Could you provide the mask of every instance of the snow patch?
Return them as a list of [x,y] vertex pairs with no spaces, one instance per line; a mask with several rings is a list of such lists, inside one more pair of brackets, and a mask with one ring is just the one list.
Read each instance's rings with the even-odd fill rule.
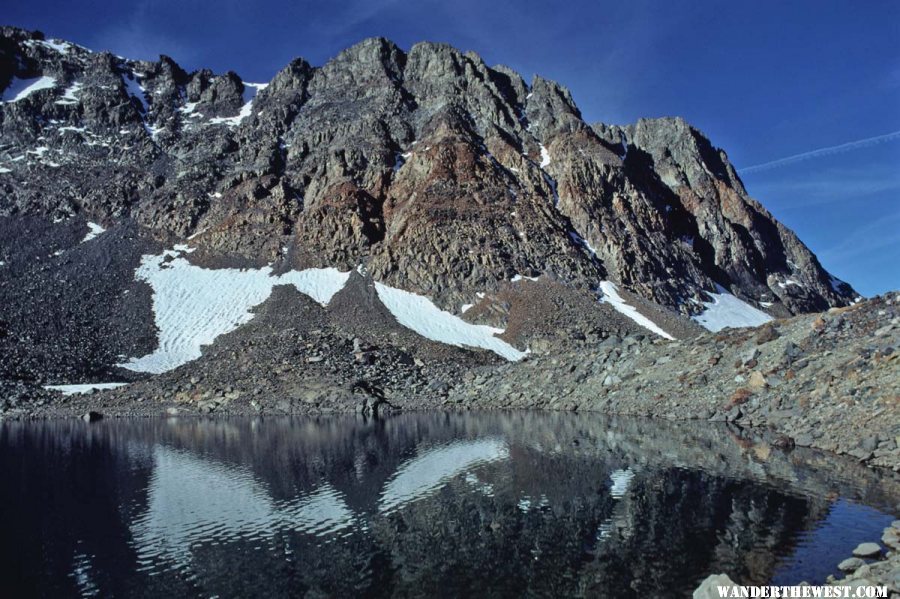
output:
[[518,361],[528,353],[521,351],[495,336],[503,333],[503,329],[482,325],[471,324],[448,312],[442,310],[433,304],[429,298],[376,282],[376,290],[379,298],[400,324],[429,339],[458,347],[475,347],[490,350],[511,361]]
[[136,279],[146,281],[153,289],[153,306],[155,323],[159,331],[159,347],[152,353],[118,365],[133,371],[159,373],[173,369],[201,356],[201,347],[212,343],[218,336],[227,333],[252,320],[253,315],[250,310],[268,298],[274,286],[286,284],[295,286],[298,290],[324,305],[345,285],[350,273],[331,268],[291,271],[279,276],[273,276],[271,267],[256,269],[207,269],[190,264],[181,254],[191,251],[183,244],[157,255],[144,255],[135,275]]
[[49,40],[28,40],[23,43],[28,47],[32,47],[40,46],[57,52],[61,54],[67,54],[74,48],[84,48],[62,40],[53,39]]
[[264,89],[269,85],[266,83],[251,83],[243,82],[244,87],[243,98],[245,103],[241,108],[237,116],[231,117],[215,117],[209,120],[211,124],[224,124],[230,127],[236,126],[252,114],[252,103],[259,91]]
[[76,94],[80,93],[83,84],[79,82],[75,82],[65,90],[62,97],[54,103],[58,105],[73,105],[78,104],[79,100]]
[[793,279],[789,278],[783,282],[779,282],[778,285],[780,288],[785,289],[789,286],[794,285],[794,286],[803,287],[801,283]]
[[[147,282],[153,290],[154,321],[158,330],[159,347],[150,354],[130,359],[119,366],[138,372],[162,373],[201,357],[203,346],[213,343],[216,338],[252,320],[251,309],[265,301],[275,285],[290,285],[323,305],[327,305],[335,294],[345,286],[350,273],[331,268],[309,269],[273,275],[271,266],[255,269],[207,269],[191,264],[183,255],[194,250],[183,244],[157,255],[144,255],[134,277]],[[468,323],[453,314],[441,310],[426,297],[375,282],[379,298],[400,324],[429,339],[455,346],[487,349],[511,361],[518,361],[527,354],[496,337],[503,329]]]
[[[122,73],[122,79],[126,87],[128,95],[140,101],[141,107],[141,116],[142,124],[147,134],[155,141],[159,129],[148,122],[149,112],[149,105],[146,96],[146,90],[139,82],[139,74],[132,72]],[[121,130],[120,133],[127,133],[127,130]]]
[[128,94],[139,101],[142,107],[142,113],[147,114],[149,110],[149,106],[146,97],[146,92],[143,86],[139,83],[137,75],[133,72],[130,72],[122,74],[122,78],[127,90]]
[[597,258],[597,252],[595,248],[584,238],[575,231],[569,231],[569,235],[573,242],[589,251],[591,255],[595,258]]
[[350,272],[341,272],[334,268],[312,268],[301,271],[290,271],[278,277],[274,277],[275,285],[292,284],[300,291],[324,306],[328,304],[334,295],[344,287],[349,277]]
[[712,298],[712,302],[702,302],[707,307],[704,312],[691,318],[708,330],[716,332],[728,327],[737,328],[759,326],[774,319],[771,316],[734,296],[726,289],[720,285],[716,284],[717,293],[705,292]]
[[110,383],[98,383],[78,384],[56,385],[44,385],[44,389],[60,391],[65,395],[82,394],[95,390],[103,390],[121,387],[127,385],[127,383],[121,382],[114,382]]
[[32,150],[27,150],[25,154],[35,154],[38,158],[42,158],[50,149],[46,146],[40,146]]
[[660,336],[673,341],[674,337],[667,333],[651,320],[642,314],[635,308],[630,305],[620,296],[616,285],[610,281],[601,281],[600,288],[603,294],[601,301],[608,303],[619,312],[632,320],[636,323]]
[[97,237],[106,231],[101,225],[92,222],[88,222],[87,225],[89,230],[85,237],[82,239],[81,243],[88,242]]
[[551,162],[551,158],[549,152],[543,144],[539,144],[541,160],[540,165],[541,169],[547,167]]
[[176,109],[184,115],[193,118],[203,116],[198,113],[194,112],[199,102],[186,102],[183,107]]
[[523,280],[536,281],[537,281],[539,277],[532,277],[526,276],[519,274],[517,274],[511,278],[509,282],[518,282]]
[[12,103],[17,102],[40,90],[54,88],[56,85],[56,79],[48,76],[41,76],[41,77],[30,79],[21,79],[13,77],[12,81],[8,87],[3,91],[2,98],[2,103]]

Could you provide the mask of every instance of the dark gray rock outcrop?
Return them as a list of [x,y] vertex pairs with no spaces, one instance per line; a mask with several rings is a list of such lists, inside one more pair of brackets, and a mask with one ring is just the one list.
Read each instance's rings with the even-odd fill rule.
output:
[[[585,123],[568,89],[537,76],[530,85],[507,67],[490,68],[478,57],[443,44],[419,43],[406,52],[383,38],[364,40],[318,68],[296,58],[266,86],[247,83],[234,73],[186,72],[167,56],[154,62],[134,61],[43,38],[41,33],[7,27],[0,30],[0,87],[6,87],[0,109],[1,214],[69,218],[77,214],[108,225],[127,219],[163,235],[196,235],[192,243],[212,255],[260,264],[274,261],[283,267],[353,266],[366,261],[375,278],[433,296],[443,307],[453,305],[514,275],[546,273],[576,287],[590,288],[608,278],[645,298],[687,314],[696,313],[716,283],[780,316],[845,304],[856,296],[851,288],[830,277],[804,245],[748,195],[726,155],[681,119],[646,119],[625,127]],[[13,101],[12,92],[43,76],[46,85]]]

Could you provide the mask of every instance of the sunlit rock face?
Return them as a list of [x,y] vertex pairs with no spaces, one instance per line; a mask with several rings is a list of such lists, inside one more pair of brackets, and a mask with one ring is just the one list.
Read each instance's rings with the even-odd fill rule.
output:
[[152,421],[81,426],[63,421],[44,425],[5,424],[0,429],[0,463],[6,472],[42,472],[26,486],[2,486],[0,499],[7,507],[0,520],[17,540],[0,542],[9,588],[26,591],[39,580],[28,573],[40,568],[42,587],[69,593],[127,594],[141,588],[157,593],[237,595],[263,591],[275,597],[299,593],[395,595],[496,593],[517,595],[527,592],[606,596],[623,587],[636,596],[688,592],[710,573],[725,571],[745,583],[762,583],[782,575],[822,580],[841,555],[856,546],[856,537],[884,526],[900,485],[898,477],[832,458],[824,468],[819,454],[798,450],[788,455],[759,438],[714,425],[693,426],[568,415],[406,415],[381,421],[356,418]]
[[568,89],[538,76],[529,84],[507,67],[488,67],[479,56],[441,44],[420,43],[405,51],[386,39],[366,39],[317,68],[297,58],[266,82],[246,82],[236,73],[186,72],[169,57],[152,62],[130,60],[7,26],[0,31],[0,131],[5,143],[0,158],[0,214],[89,219],[106,227],[131,220],[159,235],[190,236],[207,260],[242,260],[257,266],[353,268],[366,261],[376,280],[430,296],[442,307],[456,306],[516,275],[549,274],[575,286],[593,287],[608,279],[648,299],[686,314],[699,312],[717,283],[756,306],[764,301],[776,315],[847,304],[856,296],[848,285],[835,284],[806,247],[748,195],[726,155],[683,119],[646,119],[624,127],[585,123]]

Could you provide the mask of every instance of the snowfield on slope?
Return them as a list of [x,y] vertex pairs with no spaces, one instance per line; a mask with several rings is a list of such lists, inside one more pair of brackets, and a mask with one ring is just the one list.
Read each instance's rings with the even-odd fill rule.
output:
[[256,269],[207,269],[190,264],[182,255],[191,251],[185,246],[176,246],[174,250],[168,250],[159,255],[144,255],[135,277],[150,284],[153,290],[153,306],[155,322],[158,329],[159,347],[152,353],[118,365],[133,371],[159,373],[173,369],[201,356],[201,347],[210,344],[219,336],[235,329],[254,318],[250,310],[268,298],[274,286],[285,284],[293,285],[301,292],[324,305],[344,286],[349,276],[349,272],[341,272],[333,268],[292,271],[280,276],[273,276],[271,267]]
[[46,385],[44,389],[60,391],[64,395],[82,394],[95,390],[102,390],[111,389],[127,385],[127,383],[121,382],[112,382],[110,383],[98,383],[76,384],[52,385]]
[[703,302],[707,309],[702,313],[691,318],[712,332],[717,332],[727,327],[735,328],[759,326],[774,319],[771,316],[734,296],[723,287],[717,284],[716,288],[718,293],[704,292],[712,298],[712,302]]
[[[291,285],[323,306],[327,306],[333,296],[345,286],[350,274],[333,268],[315,268],[273,275],[271,266],[258,269],[208,269],[191,264],[184,256],[193,250],[184,245],[179,245],[158,255],[144,255],[134,278],[147,282],[153,290],[153,313],[159,341],[157,349],[148,355],[133,358],[118,365],[129,370],[157,374],[171,370],[200,357],[204,346],[213,343],[217,337],[230,332],[253,319],[252,309],[265,301],[276,285]],[[526,353],[494,336],[504,330],[487,326],[471,324],[435,306],[429,298],[376,282],[378,297],[401,325],[429,339],[460,347],[464,346],[490,350],[511,361],[520,360]]]
[[454,315],[438,308],[426,297],[384,285],[376,282],[376,290],[379,298],[400,324],[429,339],[458,347],[468,346],[490,350],[511,361],[518,361],[527,354],[495,336],[504,333],[503,329],[469,323]]
[[616,285],[610,281],[601,281],[600,288],[603,293],[602,301],[609,304],[619,312],[632,320],[641,326],[669,340],[674,340],[674,337],[662,329],[658,325],[638,311],[637,309],[630,305],[620,296]]
[[2,93],[2,102],[7,103],[12,103],[20,101],[35,92],[44,89],[49,89],[56,86],[56,79],[48,76],[42,76],[34,79],[21,79],[13,77],[9,85]]

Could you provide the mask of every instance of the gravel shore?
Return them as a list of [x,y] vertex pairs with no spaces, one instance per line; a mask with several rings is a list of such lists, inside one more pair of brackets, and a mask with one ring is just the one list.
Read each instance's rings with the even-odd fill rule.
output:
[[[5,382],[4,418],[80,417],[91,411],[108,417],[204,414],[290,414],[408,410],[528,409],[586,411],[677,420],[727,421],[741,427],[766,429],[779,436],[781,445],[813,447],[849,456],[869,464],[900,471],[900,356],[900,294],[892,293],[845,308],[776,321],[755,329],[738,329],[700,335],[694,339],[671,342],[638,334],[539,347],[519,363],[502,363],[482,353],[466,352],[432,343],[417,343],[413,336],[399,350],[388,326],[363,339],[335,331],[328,322],[309,319],[311,331],[284,330],[277,304],[262,312],[254,321],[220,340],[199,360],[169,373],[114,390],[70,396]],[[295,336],[294,342],[272,341],[272,335]],[[394,345],[379,344],[390,337]]]

